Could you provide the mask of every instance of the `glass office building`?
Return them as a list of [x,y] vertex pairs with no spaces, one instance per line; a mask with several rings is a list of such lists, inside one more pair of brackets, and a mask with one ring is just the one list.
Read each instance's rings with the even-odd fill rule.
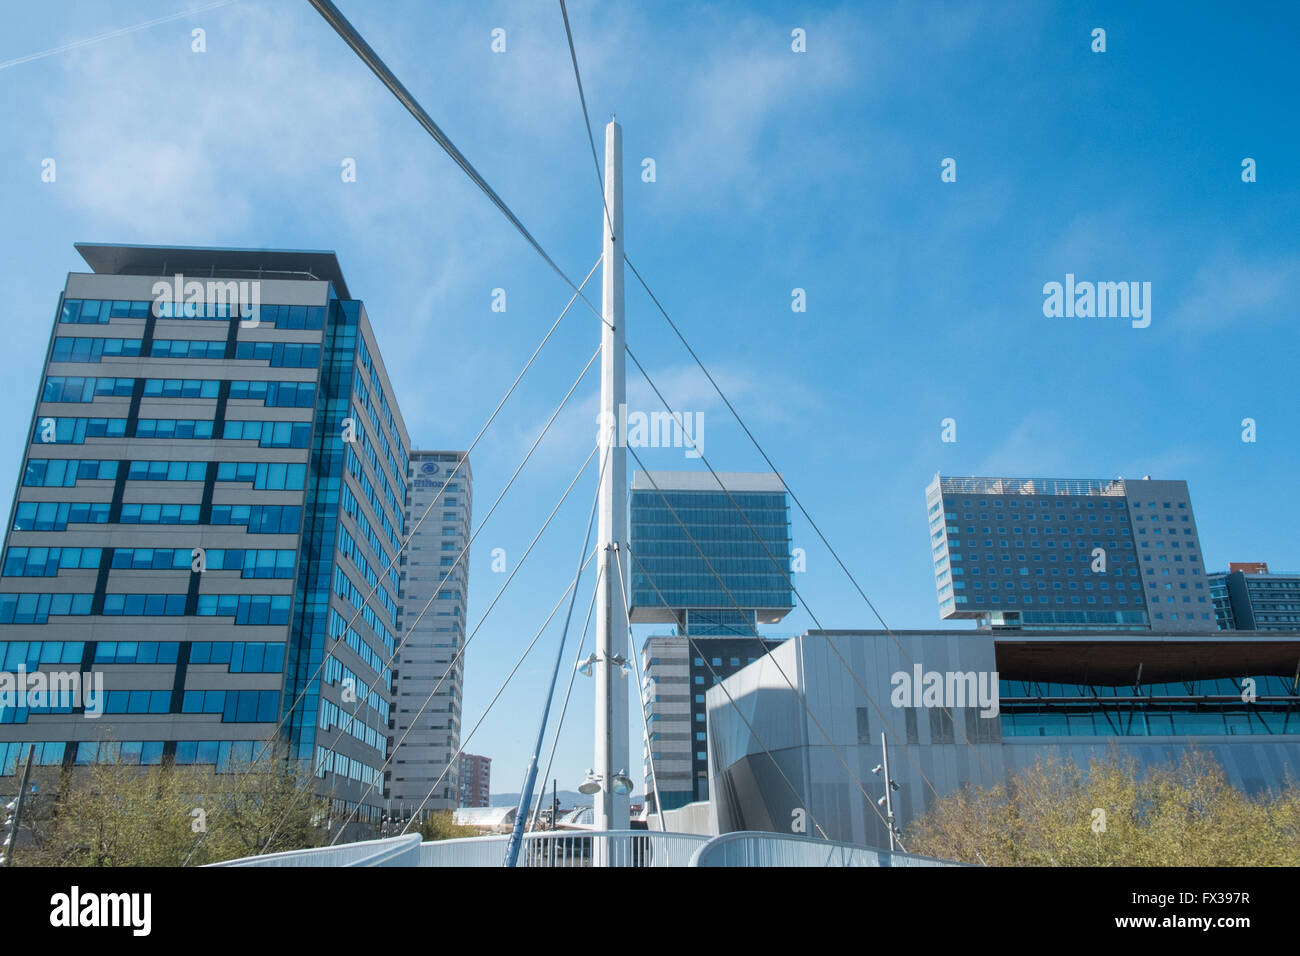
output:
[[767,473],[719,473],[725,492],[709,472],[637,472],[632,481],[630,536],[634,560],[629,570],[632,622],[672,622],[694,634],[752,634],[756,624],[780,621],[793,608],[793,591],[790,581],[790,523],[788,497],[779,476]]
[[4,668],[103,674],[102,715],[54,702],[0,710],[0,772],[10,774],[26,743],[36,743],[39,764],[72,766],[102,759],[208,765],[220,772],[250,759],[277,730],[292,757],[309,762],[336,811],[351,811],[373,783],[357,818],[373,822],[382,812],[393,686],[388,663],[398,635],[400,587],[395,558],[404,530],[409,441],[364,305],[350,295],[334,253],[78,244],[92,274],[70,273],[61,293],[23,455],[0,579],[0,655]]
[[708,798],[704,690],[765,654],[780,641],[758,636],[759,625],[780,621],[792,608],[790,515],[787,494],[779,476],[769,473],[719,473],[725,492],[709,472],[637,472],[631,485],[630,568],[631,622],[675,624],[675,633],[648,637],[642,647],[645,698],[649,731],[644,750],[644,776],[648,804],[654,808],[653,784],[666,811]]
[[1230,563],[1228,572],[1211,573],[1209,579],[1218,629],[1250,631],[1300,631],[1300,574],[1271,573],[1265,563]]
[[1185,481],[973,478],[936,477],[927,489],[928,518],[940,615],[944,619],[974,618],[981,627],[1186,632],[1213,630],[1216,614]]

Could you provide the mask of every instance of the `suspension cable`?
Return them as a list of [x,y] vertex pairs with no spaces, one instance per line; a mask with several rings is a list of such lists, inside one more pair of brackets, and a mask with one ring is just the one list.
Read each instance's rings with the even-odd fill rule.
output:
[[[431,691],[425,702],[412,718],[411,725],[394,746],[375,779],[358,800],[357,807],[345,822],[344,827],[361,806],[361,802],[374,790],[375,784],[389,765],[429,703],[441,688],[449,673],[457,666],[471,642],[481,628],[551,522],[596,453],[598,447],[594,446],[541,526],[506,581],[499,590],[478,624],[456,653],[444,674]],[[429,601],[411,626],[412,630],[427,611],[433,601]],[[342,826],[330,845],[335,844],[344,831]],[[420,805],[421,810],[432,796],[431,792]]]

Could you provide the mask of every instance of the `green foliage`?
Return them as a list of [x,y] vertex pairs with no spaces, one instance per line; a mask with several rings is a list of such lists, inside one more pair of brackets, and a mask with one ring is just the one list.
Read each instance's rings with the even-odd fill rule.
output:
[[479,836],[479,831],[473,827],[454,824],[453,812],[448,809],[431,813],[421,826],[419,831],[424,841],[432,841]]
[[325,802],[314,794],[314,780],[293,764],[272,755],[254,765],[228,768],[230,772],[216,774],[207,768],[174,765],[144,766],[107,762],[62,771],[52,796],[34,806],[32,816],[24,820],[24,831],[30,826],[31,840],[15,852],[15,865],[62,866],[173,866],[203,864],[265,852],[276,852],[319,845],[323,840],[314,823],[324,816]]
[[1105,757],[1092,760],[1086,773],[1074,764],[1052,756],[1010,776],[1005,785],[982,788],[967,787],[939,801],[912,826],[904,842],[910,852],[990,866],[1218,866],[1300,866],[1300,787],[1289,777],[1282,789],[1252,798],[1230,785],[1214,757],[1196,750],[1185,751],[1177,762],[1165,763],[1140,773],[1132,756],[1122,759],[1114,748]]

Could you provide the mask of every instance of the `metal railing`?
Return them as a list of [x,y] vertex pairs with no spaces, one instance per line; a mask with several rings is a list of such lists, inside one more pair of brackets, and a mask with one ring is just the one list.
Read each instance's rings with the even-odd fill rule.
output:
[[956,493],[987,494],[1008,496],[1021,495],[1085,495],[1124,496],[1126,492],[1125,482],[1121,479],[1096,479],[1002,478],[980,477],[964,478],[940,476],[940,492],[947,494]]
[[[712,837],[702,835],[638,830],[602,832],[559,831],[524,834],[518,865],[529,867],[687,867],[921,867],[962,865],[904,853],[890,853],[856,845],[767,832],[741,832]],[[421,843],[416,833],[386,839],[270,854],[222,862],[211,866],[321,867],[344,866],[502,867],[509,836],[497,835]]]
[[[693,853],[710,840],[709,836],[637,830],[633,831],[589,832],[567,831],[525,833],[517,865],[523,867],[683,867],[688,865]],[[429,842],[421,845],[419,865],[444,867],[502,866],[508,836],[489,836]]]
[[688,865],[694,867],[940,867],[965,865],[953,862],[903,853],[881,851],[857,845],[768,832],[736,832],[714,837],[695,851]]
[[298,850],[242,858],[209,865],[216,867],[250,866],[269,867],[359,867],[382,866],[420,866],[421,837],[414,833],[384,839]]

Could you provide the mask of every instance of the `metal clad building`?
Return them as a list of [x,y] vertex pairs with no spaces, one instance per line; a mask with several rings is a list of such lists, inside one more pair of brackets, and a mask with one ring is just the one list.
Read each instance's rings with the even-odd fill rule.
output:
[[[1084,767],[1114,747],[1145,765],[1163,762],[1192,745],[1216,758],[1232,784],[1249,793],[1277,786],[1300,771],[1300,698],[1293,684],[1300,634],[1225,638],[1219,633],[1130,635],[1112,632],[948,631],[813,631],[788,641],[707,692],[711,811],[716,832],[757,829],[788,833],[804,814],[808,835],[819,825],[830,839],[884,848],[889,840],[875,803],[883,794],[881,778],[870,771],[881,762],[881,732],[888,738],[891,776],[901,787],[892,797],[898,824],[904,828],[941,798],[966,784],[988,786],[1052,753]],[[962,699],[912,693],[932,673]],[[997,687],[997,708],[985,707],[966,676]],[[815,721],[777,671],[778,665],[791,677]],[[1243,679],[1253,676],[1256,699],[1245,700]],[[836,649],[850,664],[852,675],[841,665]]]

